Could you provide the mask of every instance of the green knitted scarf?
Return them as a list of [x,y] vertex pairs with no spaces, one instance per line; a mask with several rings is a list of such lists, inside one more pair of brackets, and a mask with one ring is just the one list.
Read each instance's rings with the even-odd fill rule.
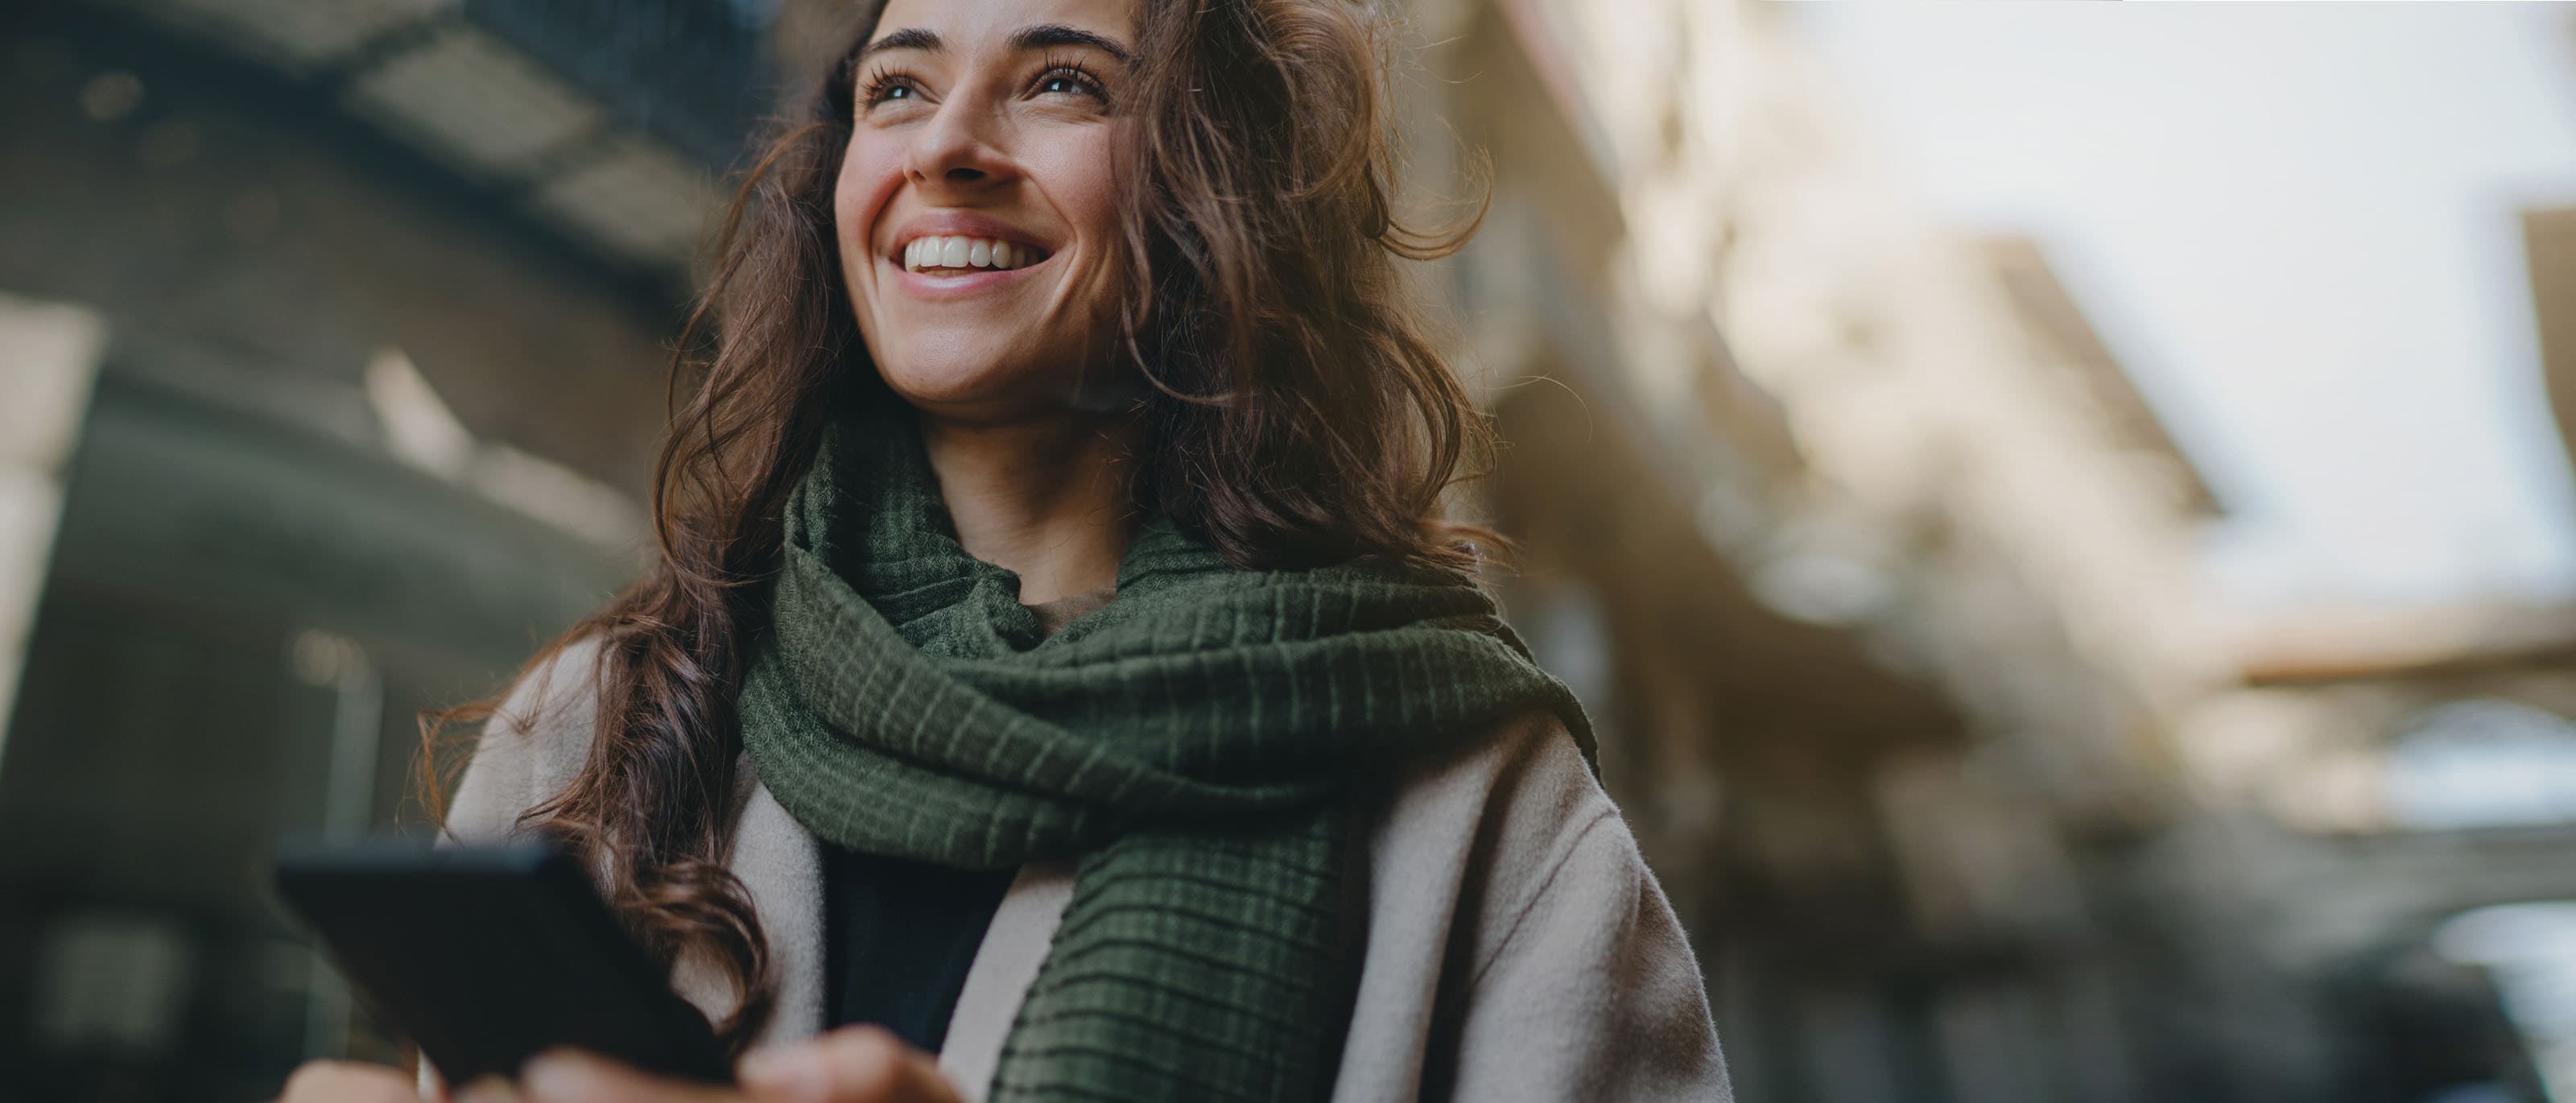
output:
[[913,422],[878,403],[850,404],[826,430],[819,455],[788,506],[784,560],[769,606],[775,630],[751,655],[738,702],[744,740],[761,781],[807,830],[846,847],[963,868],[1004,870],[1038,858],[1075,860],[1073,897],[1002,1051],[991,1100],[1315,1100],[1330,1092],[1358,965],[1343,914],[1350,792],[1410,754],[1466,746],[1512,717],[1543,707],[1561,714],[1588,755],[1590,730],[1569,691],[1538,668],[1477,587],[1365,562],[1301,571],[1240,571],[1160,517],[1145,518],[1119,569],[1114,600],[1049,637],[1017,598],[1018,577],[966,554],[952,535]]

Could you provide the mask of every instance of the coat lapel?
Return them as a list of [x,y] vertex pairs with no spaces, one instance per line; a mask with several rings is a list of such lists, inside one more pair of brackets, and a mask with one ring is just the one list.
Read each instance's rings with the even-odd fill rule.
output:
[[[747,789],[728,866],[744,886],[768,942],[779,997],[771,1019],[755,1043],[763,1047],[801,1040],[820,1032],[823,1022],[824,927],[819,843],[758,782],[746,757],[740,767]],[[974,1099],[980,1099],[999,1058],[1001,1045],[1051,945],[1054,930],[1071,895],[1074,873],[1068,863],[1033,863],[1022,868],[1005,895],[969,969],[939,1060],[944,1071]],[[713,1019],[730,1011],[734,997],[730,989],[704,961],[691,958],[674,971],[675,989]]]
[[[747,756],[738,763],[738,776],[749,791],[743,798],[728,867],[743,885],[768,944],[772,973],[777,982],[777,1004],[754,1045],[767,1046],[800,1040],[818,1032],[822,1024],[823,928],[819,850],[815,838],[790,816],[758,781]],[[707,962],[693,957],[682,961],[673,973],[674,988],[713,1020],[731,1011],[735,994]]]

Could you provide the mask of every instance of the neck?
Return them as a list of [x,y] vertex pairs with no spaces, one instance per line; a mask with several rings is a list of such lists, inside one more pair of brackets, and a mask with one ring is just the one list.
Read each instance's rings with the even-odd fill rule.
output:
[[1064,416],[1009,424],[962,423],[921,415],[927,455],[963,550],[978,559],[1015,572],[1021,578],[1020,602],[1037,604],[1112,584],[1137,523],[1127,490],[1128,421],[1067,412]]

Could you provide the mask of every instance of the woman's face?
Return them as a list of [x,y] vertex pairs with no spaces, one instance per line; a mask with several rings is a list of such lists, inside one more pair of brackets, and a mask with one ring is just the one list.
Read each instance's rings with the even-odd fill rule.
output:
[[855,65],[854,124],[834,197],[841,262],[859,327],[884,379],[907,401],[936,416],[975,421],[1012,420],[1087,405],[1076,384],[1102,361],[1121,283],[1114,157],[1120,154],[1137,0],[892,0]]

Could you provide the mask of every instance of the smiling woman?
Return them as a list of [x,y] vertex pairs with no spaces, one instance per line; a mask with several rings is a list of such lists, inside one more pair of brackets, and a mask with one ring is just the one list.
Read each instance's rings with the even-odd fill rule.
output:
[[[1442,489],[1485,449],[1483,421],[1401,297],[1397,263],[1453,247],[1392,220],[1379,34],[1366,5],[1342,0],[897,0],[873,11],[738,197],[707,294],[680,347],[691,398],[663,455],[654,507],[662,561],[536,661],[488,720],[448,815],[463,841],[533,833],[589,855],[608,900],[737,1051],[752,1099],[1723,1099],[1725,1078],[1695,962],[1621,818],[1590,774],[1590,724],[1566,688],[1534,665],[1477,580],[1492,536],[1440,516]],[[545,1099],[717,1099],[574,1054],[537,1061],[520,1087]],[[293,1103],[360,1090],[394,1090],[381,1073],[319,1065],[299,1078]]]
[[[1043,13],[1002,5],[966,5],[924,24],[903,4],[890,5],[886,29],[860,49],[852,99],[852,128],[833,198],[842,269],[863,339],[876,354],[882,377],[906,402],[950,417],[988,421],[1021,417],[1031,405],[1061,406],[1081,388],[1106,386],[1108,315],[1123,281],[1121,180],[1113,168],[1135,133],[1135,115],[1118,109],[1134,78],[1130,2],[1052,5]],[[1031,15],[1064,21],[1022,24]]]

